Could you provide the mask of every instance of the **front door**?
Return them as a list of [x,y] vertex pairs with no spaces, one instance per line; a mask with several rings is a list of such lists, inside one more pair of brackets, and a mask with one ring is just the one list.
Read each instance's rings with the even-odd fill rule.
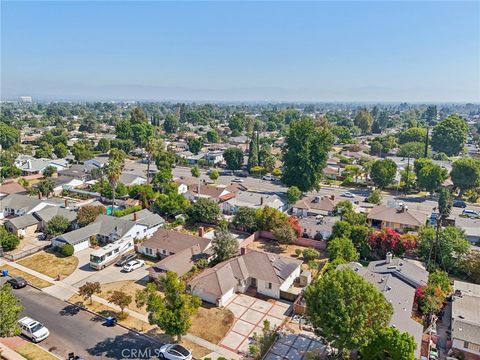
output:
[[256,278],[252,278],[251,281],[251,286],[255,288],[257,287],[257,282]]

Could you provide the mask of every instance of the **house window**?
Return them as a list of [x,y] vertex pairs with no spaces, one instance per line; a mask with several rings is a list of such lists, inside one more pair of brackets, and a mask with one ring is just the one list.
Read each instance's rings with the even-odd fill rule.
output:
[[267,289],[272,289],[272,284],[273,283],[269,282],[265,284]]

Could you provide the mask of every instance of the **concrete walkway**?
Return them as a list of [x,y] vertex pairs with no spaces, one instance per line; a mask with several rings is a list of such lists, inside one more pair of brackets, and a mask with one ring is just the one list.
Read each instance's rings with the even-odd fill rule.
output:
[[[72,295],[77,293],[78,289],[72,285],[66,284],[61,281],[56,281],[52,278],[29,268],[16,263],[0,259],[0,268],[1,270],[1,265],[6,264],[17,269],[46,281],[52,284],[52,286],[41,289],[43,291],[63,301],[68,300]],[[212,358],[225,357],[229,359],[241,359],[241,356],[234,352],[228,350],[192,334],[188,333],[182,337],[213,352],[207,356]],[[92,299],[97,302],[105,305],[117,311],[121,311],[119,307],[98,296],[94,295]],[[131,316],[148,323],[148,316],[129,309],[123,310]]]
[[26,360],[26,358],[16,352],[9,347],[5,344],[0,342],[0,357],[1,359],[5,358],[7,360]]

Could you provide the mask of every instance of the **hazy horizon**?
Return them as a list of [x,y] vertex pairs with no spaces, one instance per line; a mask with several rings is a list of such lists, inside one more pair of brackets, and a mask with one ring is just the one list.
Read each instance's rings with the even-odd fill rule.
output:
[[167,2],[40,2],[3,1],[1,5],[1,100],[16,100],[20,96],[31,96],[38,101],[152,101],[237,102],[452,103],[479,103],[480,96],[480,2]]

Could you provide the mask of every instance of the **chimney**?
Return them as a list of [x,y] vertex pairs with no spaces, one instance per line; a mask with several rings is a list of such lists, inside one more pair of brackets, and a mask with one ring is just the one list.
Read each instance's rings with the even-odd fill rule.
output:
[[332,200],[335,200],[335,195],[330,195],[330,199]]
[[64,207],[67,208],[68,208],[68,199],[64,199]]
[[133,215],[133,221],[135,221],[136,223],[137,219],[137,212],[134,212]]
[[245,255],[247,252],[247,248],[245,247],[241,247],[240,250],[240,255]]
[[262,207],[264,203],[264,199],[263,195],[260,199],[260,204]]
[[41,192],[38,192],[38,199],[42,200],[40,199],[42,199],[42,195]]
[[27,165],[27,169],[31,169],[32,165],[31,167],[31,160],[29,159],[26,161]]
[[205,231],[203,226],[200,226],[198,230],[198,236],[200,237],[204,237],[204,233]]
[[386,255],[386,263],[389,264],[390,264],[392,260],[392,256],[393,257],[391,252],[388,252]]

